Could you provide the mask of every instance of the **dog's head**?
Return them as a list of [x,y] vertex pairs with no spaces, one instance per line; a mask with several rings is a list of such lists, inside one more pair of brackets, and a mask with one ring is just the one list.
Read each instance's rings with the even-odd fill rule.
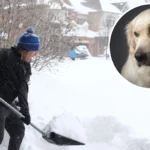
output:
[[137,63],[139,66],[143,65],[150,66],[150,9],[144,11],[134,18],[126,27],[126,31],[127,37],[129,48],[130,55],[131,55],[136,58]]

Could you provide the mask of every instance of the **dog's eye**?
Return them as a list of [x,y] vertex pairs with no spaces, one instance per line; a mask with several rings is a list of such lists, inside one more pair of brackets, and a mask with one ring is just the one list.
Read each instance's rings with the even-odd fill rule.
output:
[[134,32],[134,35],[137,37],[139,37],[140,34],[136,32]]
[[148,34],[150,37],[150,27],[148,27]]

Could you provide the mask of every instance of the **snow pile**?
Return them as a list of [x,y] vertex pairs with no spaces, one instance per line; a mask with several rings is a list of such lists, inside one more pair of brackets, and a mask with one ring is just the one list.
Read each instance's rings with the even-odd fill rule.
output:
[[127,126],[123,124],[114,117],[112,116],[98,116],[86,122],[85,126],[86,128],[88,140],[88,142],[109,142],[113,140],[115,136],[120,135],[129,136],[134,131]]
[[83,45],[78,45],[80,46],[76,46],[75,50],[77,55],[77,58],[88,58],[92,57],[92,56],[89,51],[87,47]]
[[49,138],[50,133],[53,132],[62,136],[64,136],[70,139],[72,139],[78,141],[82,143],[86,143],[86,138],[84,129],[80,121],[77,117],[74,116],[69,113],[65,113],[61,115],[56,117],[53,117],[52,121],[50,121],[50,123],[45,127],[43,131],[45,132],[47,137]]
[[[112,116],[98,116],[90,120],[86,120],[85,123],[85,125],[87,133],[88,141],[87,140],[88,145],[81,150],[90,150],[93,147],[94,150],[104,149],[103,150],[145,150],[149,150],[150,148],[150,140],[146,138],[139,137],[131,128],[123,124],[114,117]],[[78,148],[80,149],[76,148],[76,150],[80,150],[82,149]]]

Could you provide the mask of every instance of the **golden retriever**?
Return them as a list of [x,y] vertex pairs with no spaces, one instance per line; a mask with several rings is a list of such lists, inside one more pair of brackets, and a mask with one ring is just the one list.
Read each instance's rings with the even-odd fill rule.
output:
[[129,49],[129,54],[126,62],[123,67],[121,71],[122,76],[132,83],[141,87],[145,87],[149,88],[150,86],[150,9],[148,9],[142,12],[138,15],[130,22],[126,26],[126,33]]

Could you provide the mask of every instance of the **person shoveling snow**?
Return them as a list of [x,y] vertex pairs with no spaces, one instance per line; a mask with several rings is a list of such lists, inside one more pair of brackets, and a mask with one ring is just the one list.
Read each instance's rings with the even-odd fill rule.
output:
[[3,98],[5,102],[6,102],[10,104],[18,97],[19,101],[19,105],[21,109],[20,112],[22,113],[24,117],[23,118],[19,118],[6,107],[2,104],[0,102],[0,144],[2,143],[4,135],[4,130],[5,128],[10,136],[10,140],[9,143],[8,150],[19,150],[25,133],[25,127],[23,123],[29,125],[31,120],[30,113],[28,105],[28,82],[30,78],[31,72],[31,67],[30,63],[33,57],[37,54],[39,49],[40,49],[40,39],[38,35],[34,34],[34,30],[33,27],[29,27],[26,32],[23,33],[19,38],[17,45],[10,48],[1,48],[0,51],[0,98]]
[[[31,68],[30,63],[33,57],[37,54],[39,49],[40,49],[40,38],[35,33],[34,35],[34,31],[33,27],[29,27],[26,32],[21,35],[17,44],[17,46],[9,48],[0,49],[0,144],[2,143],[4,136],[4,130],[5,128],[10,136],[10,139],[8,147],[8,150],[19,150],[24,137],[25,132],[25,128],[24,123],[27,125],[30,125],[39,131],[46,140],[50,140],[44,136],[47,134],[45,133],[33,124],[31,121],[30,113],[28,103],[28,82],[30,78],[31,72]],[[12,102],[18,97],[19,102],[20,112],[16,110],[16,109],[12,107]],[[61,140],[58,137],[56,141],[54,137],[60,136],[54,133],[50,135],[54,138],[54,144],[59,144],[58,140]],[[82,143],[78,142],[75,144],[82,145],[80,144]],[[64,140],[62,144],[66,144]]]

